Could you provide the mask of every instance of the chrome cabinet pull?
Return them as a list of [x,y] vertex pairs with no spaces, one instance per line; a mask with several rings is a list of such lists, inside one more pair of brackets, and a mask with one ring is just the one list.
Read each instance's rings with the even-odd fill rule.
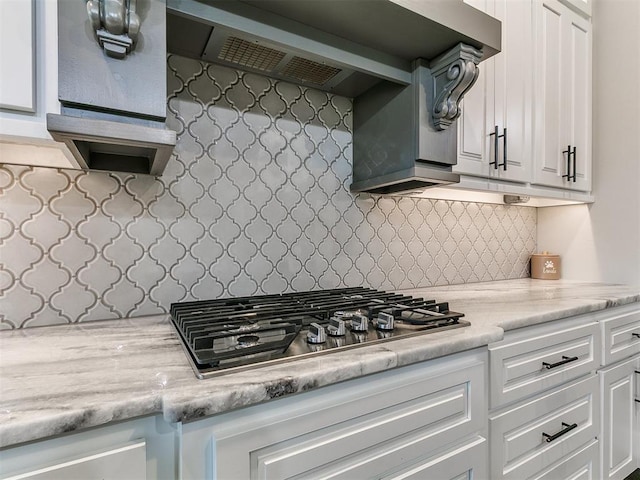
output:
[[576,361],[580,358],[576,356],[573,357],[563,356],[562,357],[563,360],[555,363],[552,363],[542,362],[542,365],[547,369],[552,369],[571,362]]
[[542,434],[545,438],[546,442],[551,442],[555,440],[561,436],[576,428],[578,426],[576,422],[570,425],[563,422],[562,421],[562,426],[566,428],[564,428],[555,434],[551,435],[547,434],[543,432]]

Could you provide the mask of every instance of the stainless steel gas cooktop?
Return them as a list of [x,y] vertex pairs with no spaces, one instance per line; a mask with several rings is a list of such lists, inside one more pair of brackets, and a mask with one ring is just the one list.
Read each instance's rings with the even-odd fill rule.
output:
[[340,289],[177,303],[171,305],[171,320],[180,336],[196,375],[201,378],[252,368],[266,364],[286,362],[306,356],[319,355],[396,339],[470,325],[461,319],[463,314],[450,311],[448,304],[403,295],[357,287]]

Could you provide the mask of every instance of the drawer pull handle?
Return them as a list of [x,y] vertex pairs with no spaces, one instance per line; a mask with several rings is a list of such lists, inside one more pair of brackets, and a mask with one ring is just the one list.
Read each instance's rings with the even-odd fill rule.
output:
[[576,361],[580,358],[576,356],[572,357],[562,356],[562,360],[558,362],[552,364],[545,362],[542,363],[545,368],[547,369],[551,369],[571,362]]
[[578,427],[577,423],[574,423],[570,425],[563,422],[562,423],[563,429],[555,434],[551,435],[544,433],[542,433],[543,437],[545,437],[546,442],[551,442],[555,440],[561,436]]
[[632,333],[632,336],[640,338],[640,333]]

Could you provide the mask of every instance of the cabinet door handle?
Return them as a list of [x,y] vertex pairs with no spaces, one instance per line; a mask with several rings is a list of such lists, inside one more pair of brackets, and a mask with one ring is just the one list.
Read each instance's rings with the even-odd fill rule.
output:
[[542,365],[547,369],[552,369],[571,362],[576,361],[580,358],[576,356],[573,357],[563,356],[562,357],[563,360],[552,364],[546,362],[542,362]]
[[499,165],[498,161],[499,139],[498,128],[497,124],[494,128],[494,130],[490,135],[490,136],[494,136],[494,159],[490,164],[491,166],[492,164],[497,171]]
[[503,129],[503,136],[502,134],[503,140],[503,162],[501,165],[503,166],[503,170],[507,172],[507,131],[506,127],[504,128]]
[[561,178],[567,178],[568,181],[570,181],[572,177],[571,176],[571,160],[572,152],[571,145],[568,145],[568,146],[567,150],[561,152],[564,154],[567,154],[566,174],[561,176],[563,177]]
[[572,180],[575,184],[576,180],[576,170],[577,172],[576,163],[576,147],[574,146],[571,154],[573,158],[572,167],[573,167],[573,171],[572,175],[567,179],[572,179]]
[[564,428],[555,434],[551,435],[547,434],[543,432],[542,434],[545,438],[546,442],[551,442],[555,440],[561,436],[576,428],[578,426],[576,422],[570,425],[563,422],[562,421],[562,426],[566,428]]

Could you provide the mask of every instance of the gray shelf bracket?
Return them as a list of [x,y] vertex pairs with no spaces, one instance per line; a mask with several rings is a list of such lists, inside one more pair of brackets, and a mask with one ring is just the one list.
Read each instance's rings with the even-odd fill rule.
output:
[[429,65],[433,79],[434,96],[435,100],[432,112],[432,118],[435,128],[439,130],[445,130],[457,119],[461,112],[459,104],[465,94],[473,85],[477,79],[479,72],[478,65],[482,58],[482,51],[462,43],[460,43],[450,50],[431,61]]
[[87,13],[97,37],[98,42],[108,56],[121,59],[126,57],[135,47],[140,27],[140,20],[136,12],[136,0],[90,0],[86,3]]

